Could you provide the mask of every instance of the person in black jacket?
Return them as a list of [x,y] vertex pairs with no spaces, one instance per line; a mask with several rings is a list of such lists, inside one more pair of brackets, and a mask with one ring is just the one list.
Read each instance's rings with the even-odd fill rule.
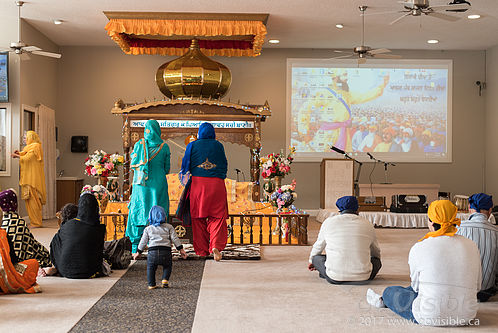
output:
[[100,223],[98,202],[92,194],[86,193],[80,197],[78,207],[78,213],[76,218],[69,220],[62,224],[58,232],[54,236],[50,245],[50,250],[51,260],[55,268],[61,276],[68,278],[90,278],[102,275],[103,251],[105,232],[105,226]]

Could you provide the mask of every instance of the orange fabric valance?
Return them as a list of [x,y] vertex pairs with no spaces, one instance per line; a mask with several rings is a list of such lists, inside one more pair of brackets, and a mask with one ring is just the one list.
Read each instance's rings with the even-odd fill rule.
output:
[[[208,56],[218,55],[223,56],[256,56],[260,55],[267,29],[262,21],[212,20],[176,20],[154,19],[110,19],[105,28],[108,34],[120,47],[125,53],[134,55],[145,54],[174,55],[181,56],[187,51],[189,47],[162,47],[153,41],[162,40],[179,40],[197,38],[213,42],[205,43],[205,48],[201,47],[202,52]],[[220,47],[219,45],[227,45],[226,40],[235,41],[243,41],[247,43],[232,43],[229,48]],[[220,41],[217,46],[215,41]]]

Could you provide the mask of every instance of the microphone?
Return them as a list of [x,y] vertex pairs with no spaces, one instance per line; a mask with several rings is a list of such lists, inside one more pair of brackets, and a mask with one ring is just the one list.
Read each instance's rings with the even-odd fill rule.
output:
[[235,171],[238,173],[242,172],[241,171],[240,169],[236,168],[235,167]]
[[368,155],[370,159],[374,159],[374,158],[368,151],[367,154]]
[[331,149],[336,152],[343,155],[346,155],[346,152],[334,146],[331,146]]

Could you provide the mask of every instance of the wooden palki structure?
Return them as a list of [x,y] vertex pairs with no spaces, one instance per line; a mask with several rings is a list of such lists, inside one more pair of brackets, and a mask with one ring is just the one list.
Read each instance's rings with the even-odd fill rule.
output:
[[143,138],[145,122],[150,119],[156,119],[161,127],[161,136],[163,140],[171,139],[177,137],[186,137],[192,134],[196,135],[199,125],[206,121],[211,122],[216,129],[216,136],[218,140],[247,146],[250,150],[250,165],[251,181],[253,185],[252,198],[255,202],[260,200],[260,187],[259,178],[260,172],[261,124],[271,112],[267,102],[263,105],[245,105],[200,98],[198,99],[175,99],[142,103],[136,105],[126,104],[119,100],[111,111],[114,114],[122,116],[123,120],[122,134],[123,148],[125,156],[123,192],[124,200],[128,200],[130,187],[129,173],[130,163],[130,150],[137,141]]

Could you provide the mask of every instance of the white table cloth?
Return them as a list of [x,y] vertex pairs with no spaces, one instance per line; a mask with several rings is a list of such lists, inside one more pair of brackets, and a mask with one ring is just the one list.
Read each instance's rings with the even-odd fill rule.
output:
[[[380,212],[360,212],[359,215],[364,217],[376,226],[399,228],[427,228],[428,215],[424,213],[402,213]],[[327,218],[338,214],[337,210],[324,209],[320,209],[316,219],[320,224]],[[457,217],[463,220],[468,219],[471,213],[458,213]],[[493,224],[496,223],[494,216],[492,214],[489,221]]]

